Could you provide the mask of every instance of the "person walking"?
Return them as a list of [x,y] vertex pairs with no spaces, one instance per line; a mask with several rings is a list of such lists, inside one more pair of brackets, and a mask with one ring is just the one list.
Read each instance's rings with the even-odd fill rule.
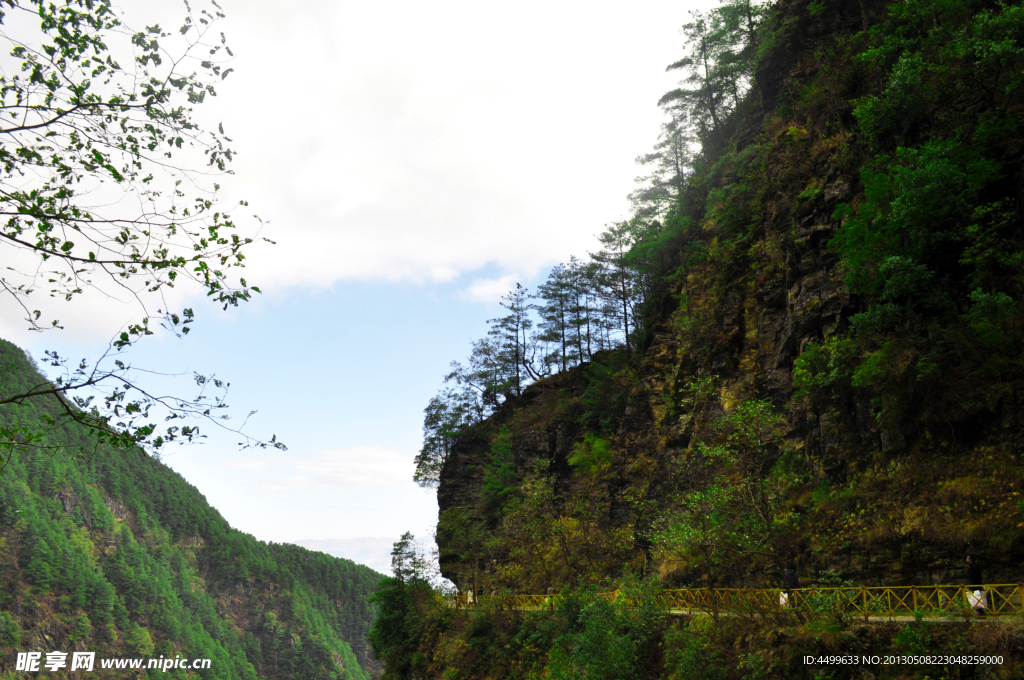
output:
[[544,607],[554,610],[555,602],[554,596],[555,592],[553,587],[549,586],[546,592],[546,596],[544,602]]
[[798,578],[795,570],[795,566],[791,561],[786,567],[783,573],[783,576],[787,591],[793,589],[797,589],[800,587]]
[[986,600],[983,585],[983,581],[982,568],[975,558],[975,556],[967,555],[966,560],[967,582],[966,586],[968,603],[979,615],[985,615],[986,605]]
[[968,587],[971,588],[978,588],[982,587],[983,583],[982,568],[971,554],[966,556]]
[[791,607],[792,590],[800,587],[794,564],[790,561],[783,572],[784,592],[780,594],[780,605],[784,607]]

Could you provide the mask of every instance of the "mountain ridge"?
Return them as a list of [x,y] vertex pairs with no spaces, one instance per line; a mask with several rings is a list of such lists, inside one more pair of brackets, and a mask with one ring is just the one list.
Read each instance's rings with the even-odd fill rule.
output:
[[290,541],[296,545],[328,554],[364,565],[382,574],[390,573],[391,566],[391,552],[397,539],[381,537],[357,537],[342,539],[306,539]]
[[[52,399],[0,406],[0,425],[42,428],[48,450],[15,449],[0,478],[0,599],[3,641],[11,650],[51,652],[56,650],[95,651],[100,657],[168,657],[211,658],[211,668],[199,673],[208,678],[328,678],[366,680],[379,675],[379,666],[370,658],[367,636],[375,608],[367,601],[381,576],[366,567],[287,544],[265,543],[232,528],[182,476],[140,450],[115,450],[99,444],[76,423],[63,423]],[[44,380],[19,347],[0,340],[0,388],[6,396]],[[0,674],[14,673],[12,653],[0,657]],[[171,671],[171,677],[185,677],[184,671]]]

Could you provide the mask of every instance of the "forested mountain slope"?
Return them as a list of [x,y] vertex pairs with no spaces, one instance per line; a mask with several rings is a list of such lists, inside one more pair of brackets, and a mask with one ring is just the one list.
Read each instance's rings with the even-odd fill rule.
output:
[[[368,599],[381,576],[369,568],[292,545],[267,544],[232,528],[198,491],[168,467],[139,449],[117,450],[101,445],[77,423],[51,427],[39,451],[23,447],[5,453],[0,483],[0,677],[15,678],[15,651],[95,651],[98,657],[181,657],[212,659],[209,670],[156,672],[162,677],[335,679],[364,680],[380,673],[369,655],[367,636],[375,611]],[[0,340],[0,394],[13,396],[45,381],[18,347]],[[23,403],[0,405],[0,427],[12,428],[24,423],[37,429],[42,418],[59,416],[57,403],[36,397]],[[126,671],[104,671],[112,676],[127,677]]]
[[[479,342],[468,367],[456,365],[450,379],[465,391],[445,391],[428,407],[419,479],[439,482],[441,567],[462,590],[566,593],[566,604],[534,615],[483,607],[467,615],[434,607],[414,575],[384,585],[415,624],[377,629],[374,639],[392,677],[535,678],[914,677],[1020,677],[1024,634],[1021,624],[929,623],[863,627],[829,604],[791,616],[671,622],[653,607],[631,609],[591,596],[595,590],[622,589],[642,603],[652,587],[782,587],[781,571],[791,562],[804,584],[921,585],[964,582],[965,555],[979,559],[989,584],[1024,581],[1024,449],[1024,10],[1019,3],[953,0],[728,0],[684,27],[688,51],[676,65],[687,77],[661,101],[671,120],[649,161],[656,170],[634,198],[634,217],[612,228],[623,248],[594,256],[591,294],[607,301],[620,292],[633,321],[601,349],[566,360],[564,335],[530,336],[510,294],[509,316],[493,324],[491,353]],[[998,653],[1006,659],[1001,668],[806,668],[804,654],[921,654]],[[574,325],[625,317],[599,305]],[[554,296],[542,289],[539,313],[549,329]],[[547,341],[552,370],[529,377]]]

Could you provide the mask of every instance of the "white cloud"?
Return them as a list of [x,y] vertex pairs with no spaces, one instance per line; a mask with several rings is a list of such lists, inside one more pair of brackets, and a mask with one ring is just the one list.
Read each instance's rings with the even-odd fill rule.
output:
[[205,113],[215,123],[223,120],[238,152],[235,177],[224,184],[234,197],[245,197],[273,226],[267,233],[280,244],[252,262],[251,278],[265,286],[326,286],[341,280],[444,281],[491,263],[503,271],[533,271],[594,246],[594,234],[627,211],[626,195],[637,172],[632,160],[655,143],[661,116],[654,103],[677,79],[663,70],[679,53],[678,26],[685,22],[687,8],[662,0],[596,7],[574,0],[528,0],[513,7],[462,0],[384,3],[299,0],[282,13],[277,2],[226,0],[224,29],[237,56],[235,69]]
[[[236,56],[233,74],[217,87],[219,95],[196,109],[197,118],[209,129],[223,122],[237,153],[233,176],[221,179],[225,207],[244,197],[268,224],[263,233],[279,245],[253,244],[246,279],[272,292],[293,286],[321,288],[343,280],[446,282],[489,265],[492,271],[533,274],[573,253],[582,255],[596,245],[594,234],[627,211],[626,196],[638,171],[632,160],[655,143],[661,116],[654,103],[678,78],[662,70],[681,52],[678,31],[690,7],[664,0],[595,7],[576,0],[528,0],[515,6],[454,0],[392,2],[297,0],[284,12],[270,0],[224,0],[227,19],[220,24]],[[81,339],[103,340],[138,312],[130,306],[99,297],[83,299],[58,314]],[[182,6],[125,0],[127,24],[177,26]],[[465,292],[471,300],[495,300],[486,282],[473,282]],[[22,339],[17,320],[0,324],[0,333]],[[197,290],[181,291],[175,306],[198,300]],[[239,209],[234,218],[253,222]]]
[[477,302],[494,303],[514,288],[519,279],[516,274],[510,274],[501,277],[476,280],[461,293],[465,298]]
[[358,446],[346,448],[322,450],[316,454],[306,456],[277,454],[226,461],[223,465],[230,468],[257,474],[244,481],[264,491],[289,492],[311,489],[342,489],[356,487],[400,487],[408,485],[413,475],[416,450],[375,446]]

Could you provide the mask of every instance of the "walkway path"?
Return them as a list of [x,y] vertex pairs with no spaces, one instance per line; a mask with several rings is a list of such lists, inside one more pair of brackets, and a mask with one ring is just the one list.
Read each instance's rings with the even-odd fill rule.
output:
[[[951,622],[978,616],[977,612],[984,611],[986,617],[993,620],[1024,620],[1024,606],[1022,602],[1024,583],[987,585],[978,595],[961,585],[856,587],[817,587],[793,589],[788,595],[778,589],[683,589],[657,591],[653,597],[668,613],[676,615],[762,615],[787,611],[831,613],[846,613],[855,618],[873,622],[896,621],[910,622],[923,619]],[[474,597],[467,591],[449,599],[449,606],[460,608],[471,606],[474,602],[499,601],[503,608],[519,610],[537,610],[554,607],[562,600],[561,595],[499,595]],[[617,602],[626,595],[615,592],[597,595]]]

